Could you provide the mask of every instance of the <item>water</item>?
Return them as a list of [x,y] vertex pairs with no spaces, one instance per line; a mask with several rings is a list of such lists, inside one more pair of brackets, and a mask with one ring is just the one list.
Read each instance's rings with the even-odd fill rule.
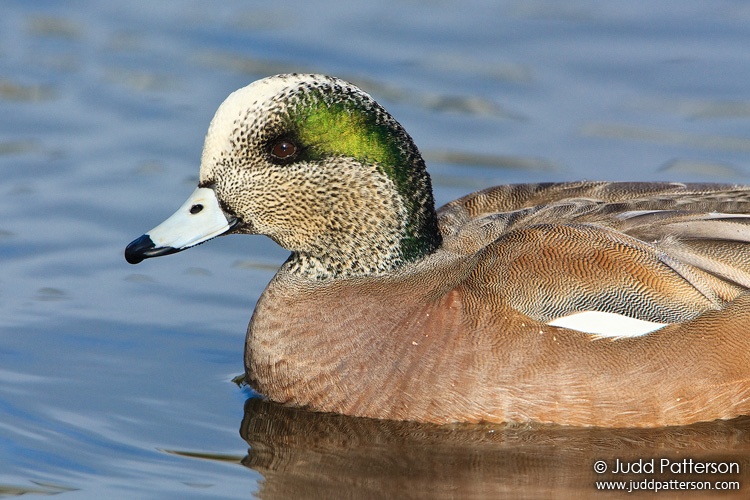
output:
[[592,1],[348,2],[282,0],[259,5],[242,2],[67,2],[6,0],[0,8],[0,394],[0,496],[30,493],[76,498],[366,498],[465,498],[595,496],[593,462],[674,457],[734,461],[742,465],[740,497],[750,488],[750,424],[747,419],[680,429],[645,431],[605,431],[491,427],[442,429],[303,414],[253,400],[230,380],[242,372],[244,332],[256,299],[286,254],[261,237],[228,237],[174,256],[129,267],[122,257],[123,246],[170,215],[195,186],[203,135],[215,109],[228,93],[258,78],[282,71],[322,71],[362,84],[406,126],[427,157],[439,204],[496,183],[586,179],[750,182],[750,7],[741,1],[596,2]]

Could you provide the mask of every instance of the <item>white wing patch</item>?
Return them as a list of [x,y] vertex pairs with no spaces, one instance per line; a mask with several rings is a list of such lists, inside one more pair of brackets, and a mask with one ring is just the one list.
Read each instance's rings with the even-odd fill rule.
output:
[[649,334],[666,326],[670,323],[659,323],[641,320],[614,313],[598,311],[584,311],[575,313],[549,321],[547,325],[570,329],[606,337],[635,337]]

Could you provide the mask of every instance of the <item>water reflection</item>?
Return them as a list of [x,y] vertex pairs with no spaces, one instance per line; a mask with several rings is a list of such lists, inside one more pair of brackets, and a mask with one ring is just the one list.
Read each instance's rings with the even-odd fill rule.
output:
[[[596,496],[595,480],[641,480],[652,477],[659,481],[737,481],[745,488],[722,496],[726,498],[742,497],[750,486],[750,417],[678,428],[613,430],[531,426],[466,425],[446,426],[423,425],[409,422],[389,422],[327,414],[318,414],[279,405],[255,398],[247,401],[240,433],[250,446],[242,464],[261,473],[263,478],[258,496],[263,499],[316,498],[467,498],[581,498]],[[737,463],[740,473],[720,475],[660,474],[597,474],[593,471],[596,460],[603,460],[612,468],[617,460],[631,462],[652,460],[658,465],[662,458],[680,461]],[[685,491],[659,492],[660,500],[684,496]],[[628,495],[609,492],[610,499]]]

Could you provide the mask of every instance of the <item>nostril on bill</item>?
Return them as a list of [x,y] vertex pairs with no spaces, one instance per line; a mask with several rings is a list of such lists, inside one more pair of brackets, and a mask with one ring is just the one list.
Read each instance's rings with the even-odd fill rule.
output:
[[194,214],[193,215],[197,214],[203,210],[204,206],[201,204],[194,204],[190,209],[190,214]]

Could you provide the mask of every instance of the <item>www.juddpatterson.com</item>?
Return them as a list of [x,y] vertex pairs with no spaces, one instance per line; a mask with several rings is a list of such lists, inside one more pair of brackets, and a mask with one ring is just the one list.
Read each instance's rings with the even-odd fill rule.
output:
[[[603,460],[599,460],[594,463],[594,471],[598,474],[610,473],[615,474],[670,474],[674,475],[689,474],[693,476],[702,474],[721,475],[740,474],[740,462],[702,462],[687,458],[678,461],[665,458],[660,459],[641,459],[627,462],[617,459],[609,463]],[[657,492],[663,490],[740,490],[740,481],[703,481],[674,479],[662,480],[652,477],[647,477],[639,480],[605,481],[596,481],[597,490],[615,490],[631,492],[636,491],[648,491]]]
[[621,481],[598,481],[595,483],[596,489],[601,491],[610,490],[623,491],[630,493],[637,491],[646,491],[655,492],[673,490],[690,490],[735,491],[740,490],[740,485],[739,481],[685,481],[675,480],[663,481],[653,478],[646,478],[648,479]]

